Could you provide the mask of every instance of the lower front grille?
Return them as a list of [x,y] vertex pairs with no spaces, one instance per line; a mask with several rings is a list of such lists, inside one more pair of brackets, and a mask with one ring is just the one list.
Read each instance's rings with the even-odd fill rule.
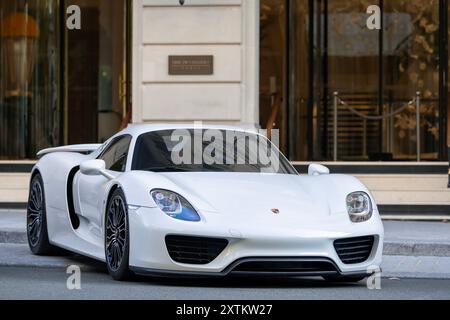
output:
[[179,263],[187,264],[202,265],[211,263],[214,260],[221,254],[228,244],[228,240],[224,239],[200,237],[182,236],[168,235],[165,240],[168,252],[172,260]]
[[333,273],[337,273],[337,270],[334,264],[330,261],[326,259],[291,259],[285,259],[281,260],[260,258],[262,259],[249,259],[238,263],[236,267],[233,268],[231,272],[237,274],[241,273],[262,274],[266,273],[275,274],[292,274],[319,275]]
[[356,264],[364,262],[368,259],[372,251],[375,239],[374,236],[366,236],[362,237],[348,238],[343,239],[335,240],[334,245],[336,251],[339,257],[344,264]]

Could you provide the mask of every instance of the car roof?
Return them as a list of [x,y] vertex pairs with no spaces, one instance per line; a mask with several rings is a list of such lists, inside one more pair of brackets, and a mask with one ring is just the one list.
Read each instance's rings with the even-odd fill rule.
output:
[[151,132],[169,130],[197,129],[210,130],[221,130],[242,132],[258,134],[258,130],[254,127],[251,128],[247,127],[234,126],[226,125],[217,125],[197,124],[191,123],[189,124],[130,124],[127,128],[116,134],[113,138],[119,136],[127,134],[136,137],[146,133]]

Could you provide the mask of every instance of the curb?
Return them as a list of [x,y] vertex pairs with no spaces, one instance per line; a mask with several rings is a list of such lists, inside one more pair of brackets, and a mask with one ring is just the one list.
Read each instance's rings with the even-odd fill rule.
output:
[[[392,256],[412,256],[435,257],[450,257],[450,243],[434,242],[394,241],[385,241],[384,246],[383,255]],[[0,231],[0,244],[25,244],[28,242],[27,237],[25,232],[17,231]]]

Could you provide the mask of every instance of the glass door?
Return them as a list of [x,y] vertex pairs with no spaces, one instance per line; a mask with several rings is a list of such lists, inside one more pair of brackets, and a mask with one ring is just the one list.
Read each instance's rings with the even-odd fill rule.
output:
[[319,58],[322,62],[323,74],[318,77],[319,83],[316,87],[317,100],[314,105],[315,123],[315,137],[314,159],[333,160],[334,159],[348,161],[435,160],[439,159],[440,136],[439,121],[439,80],[443,75],[440,67],[439,0],[379,0],[378,4],[382,10],[382,30],[369,30],[366,25],[367,17],[366,10],[368,5],[367,1],[357,0],[346,1],[334,0],[316,1],[321,7],[321,18],[315,20],[316,28],[316,36],[320,36],[319,45]]
[[55,0],[10,0],[0,2],[0,160],[11,160],[34,159],[37,151],[60,143],[60,111],[59,88],[60,83],[59,70],[59,3]]
[[[308,156],[308,142],[312,115],[308,110],[310,76],[314,73],[310,72],[310,64],[313,60],[309,58],[309,32],[312,21],[309,17],[312,0],[261,0],[260,61],[260,126],[265,129],[272,130],[272,140],[277,139],[280,145],[280,149],[292,159],[297,160],[302,160]],[[273,130],[277,130],[278,135],[275,139]]]
[[[279,143],[282,150],[286,152],[287,146],[287,132],[288,120],[286,110],[287,106],[286,77],[287,61],[286,57],[287,51],[287,30],[286,26],[287,16],[286,16],[289,3],[285,0],[261,0],[260,23],[261,21],[260,38],[260,107],[259,111],[261,128],[270,130],[274,133],[278,130]],[[275,138],[273,134],[271,138]]]
[[126,126],[129,120],[129,70],[127,61],[129,47],[129,21],[128,16],[131,3],[126,0],[75,0],[73,1],[66,1],[66,5],[79,5],[82,15],[82,24],[80,30],[67,30],[65,34],[65,78],[66,84],[65,139],[69,144],[100,142],[104,141],[122,128]]
[[[367,5],[366,1],[356,0],[347,1],[329,0],[323,3],[324,26],[324,46],[322,50],[325,66],[321,99],[322,103],[318,103],[317,118],[317,141],[321,141],[321,148],[316,149],[317,156],[322,159],[333,159],[336,139],[337,155],[339,160],[366,160],[370,154],[381,154],[380,137],[380,120],[371,120],[355,115],[354,110],[368,116],[380,115],[380,76],[380,32],[371,30],[366,27],[367,17],[366,13]],[[335,127],[335,94],[346,103],[337,105],[337,131]]]
[[[384,120],[381,134],[383,138],[382,143],[383,150],[389,154],[395,159],[404,160],[435,160],[439,159],[440,142],[440,93],[439,82],[445,68],[441,69],[440,50],[440,42],[445,40],[440,38],[440,11],[439,0],[417,0],[409,1],[394,0],[383,2],[384,19],[383,38],[383,88],[384,100],[382,106],[385,115],[404,107],[403,112]],[[417,122],[417,111],[419,111],[419,122]],[[407,103],[416,98],[412,104]],[[446,137],[442,137],[443,143]]]
[[[447,1],[431,0],[378,0],[374,1],[358,0],[293,0],[284,2],[287,9],[285,69],[276,69],[285,72],[285,93],[287,106],[283,109],[280,129],[287,132],[287,143],[285,148],[291,160],[303,161],[310,160],[325,161],[335,159],[341,161],[413,161],[439,160],[445,158],[445,120],[447,101],[446,87],[441,88],[447,67],[446,36],[445,23],[441,23]],[[367,7],[375,4],[381,8],[382,30],[368,30],[367,25]],[[267,68],[267,62],[263,62],[262,69]],[[269,84],[267,75],[263,80]],[[274,56],[274,61],[283,61]]]

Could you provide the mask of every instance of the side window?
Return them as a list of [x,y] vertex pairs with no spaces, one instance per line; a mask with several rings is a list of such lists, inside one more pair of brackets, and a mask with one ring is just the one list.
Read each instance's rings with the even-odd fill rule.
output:
[[100,155],[99,159],[104,160],[106,165],[106,169],[119,172],[124,172],[126,167],[128,152],[131,140],[131,136],[124,136],[115,141]]

